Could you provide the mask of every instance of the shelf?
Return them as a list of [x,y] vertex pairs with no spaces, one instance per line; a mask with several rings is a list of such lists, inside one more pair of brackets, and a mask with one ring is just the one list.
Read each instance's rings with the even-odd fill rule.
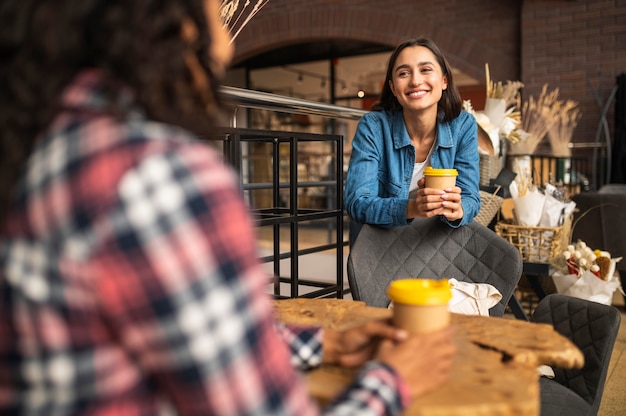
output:
[[[272,255],[259,257],[261,262],[274,264],[273,294],[276,298],[291,297],[343,297],[343,233],[344,225],[343,202],[343,138],[339,135],[334,135],[252,129],[222,128],[217,136],[223,143],[223,150],[225,158],[239,174],[242,194],[250,208],[257,227],[272,227]],[[336,272],[336,281],[332,283],[318,281],[300,276],[300,256],[330,250],[335,250]],[[302,250],[299,246],[298,235],[300,228],[316,221],[325,221],[330,233],[335,235],[328,244],[320,244]],[[327,174],[322,181],[300,180],[299,164],[309,156],[317,158],[322,156],[328,160]],[[326,205],[322,208],[302,207],[300,200],[307,189],[314,188],[324,188],[323,196]],[[315,142],[329,150],[323,154],[299,151],[302,144]],[[289,227],[289,249],[281,252],[281,227]],[[286,297],[281,291],[281,283],[288,283],[289,293]],[[286,267],[281,266],[281,260],[289,260],[289,275],[285,276]],[[306,293],[300,290],[307,288]]]

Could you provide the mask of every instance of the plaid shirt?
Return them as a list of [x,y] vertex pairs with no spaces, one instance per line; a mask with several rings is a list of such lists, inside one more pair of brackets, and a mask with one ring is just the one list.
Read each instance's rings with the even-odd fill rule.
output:
[[[29,160],[0,242],[0,415],[154,415],[173,410],[180,414],[259,415],[306,415],[319,413],[292,362],[304,367],[321,363],[321,329],[276,326],[266,290],[268,280],[258,262],[252,224],[241,198],[234,173],[225,167],[216,151],[194,140],[186,131],[147,120],[129,104],[128,118],[121,121],[109,115],[96,71],[81,74],[63,95],[63,109],[40,139]],[[330,414],[396,414],[408,404],[408,389],[391,369],[373,361],[364,366],[353,385],[326,410]]]

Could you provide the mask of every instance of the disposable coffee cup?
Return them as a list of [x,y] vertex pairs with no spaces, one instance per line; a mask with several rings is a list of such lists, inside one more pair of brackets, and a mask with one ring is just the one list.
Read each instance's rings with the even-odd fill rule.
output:
[[447,279],[437,280],[436,279],[401,279],[392,282],[388,288],[387,295],[393,303],[393,325],[405,330],[412,334],[419,334],[431,332],[450,326],[450,316],[448,305],[452,295],[450,285]]
[[426,167],[424,171],[425,185],[426,188],[431,188],[440,190],[444,190],[447,188],[452,187],[456,185],[456,179],[458,175],[458,171],[455,169],[439,169],[430,167]]

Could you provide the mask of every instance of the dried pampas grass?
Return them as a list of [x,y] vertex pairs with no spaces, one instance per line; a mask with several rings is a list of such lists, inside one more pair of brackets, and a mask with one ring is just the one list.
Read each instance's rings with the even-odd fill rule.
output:
[[540,94],[536,101],[532,96],[523,104],[521,112],[522,120],[521,128],[528,134],[526,140],[511,144],[511,154],[533,154],[537,146],[560,117],[560,106],[558,100],[558,88],[548,92],[548,85],[545,83]]
[[567,157],[571,156],[571,150],[568,146],[572,139],[573,133],[582,115],[578,107],[578,102],[571,100],[566,101],[561,101],[556,104],[559,108],[559,115],[556,121],[549,130],[548,135],[552,151],[554,156]]
[[269,0],[258,0],[254,1],[246,0],[222,0],[220,7],[220,16],[231,37],[231,44],[242,30],[257,13],[267,4]]
[[505,108],[509,109],[513,107],[516,109],[520,109],[521,99],[520,91],[524,84],[519,81],[507,81],[503,86],[502,82],[495,82],[491,80],[490,75],[489,66],[487,62],[485,65],[486,83],[486,97],[489,98],[504,99],[506,104]]

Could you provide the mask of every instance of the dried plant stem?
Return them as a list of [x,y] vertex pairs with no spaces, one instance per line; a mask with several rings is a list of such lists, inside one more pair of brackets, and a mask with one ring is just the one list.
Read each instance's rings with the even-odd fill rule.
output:
[[492,82],[490,78],[490,74],[489,67],[488,63],[485,64],[486,84],[486,97],[489,98],[493,98],[493,91],[494,87]]
[[507,81],[503,88],[502,93],[502,98],[505,100],[507,109],[513,107],[517,109],[521,109],[521,98],[520,91],[524,86],[523,82],[517,81]]
[[220,8],[220,16],[229,33],[231,36],[231,43],[233,42],[243,29],[256,14],[267,4],[269,0],[257,0],[252,6],[250,0],[245,0],[245,2],[237,0],[222,0]]
[[521,167],[519,161],[515,160],[514,165],[514,172],[518,173],[514,180],[516,183],[518,191],[518,196],[521,197],[525,196],[533,187],[533,183],[531,174],[529,170]]

